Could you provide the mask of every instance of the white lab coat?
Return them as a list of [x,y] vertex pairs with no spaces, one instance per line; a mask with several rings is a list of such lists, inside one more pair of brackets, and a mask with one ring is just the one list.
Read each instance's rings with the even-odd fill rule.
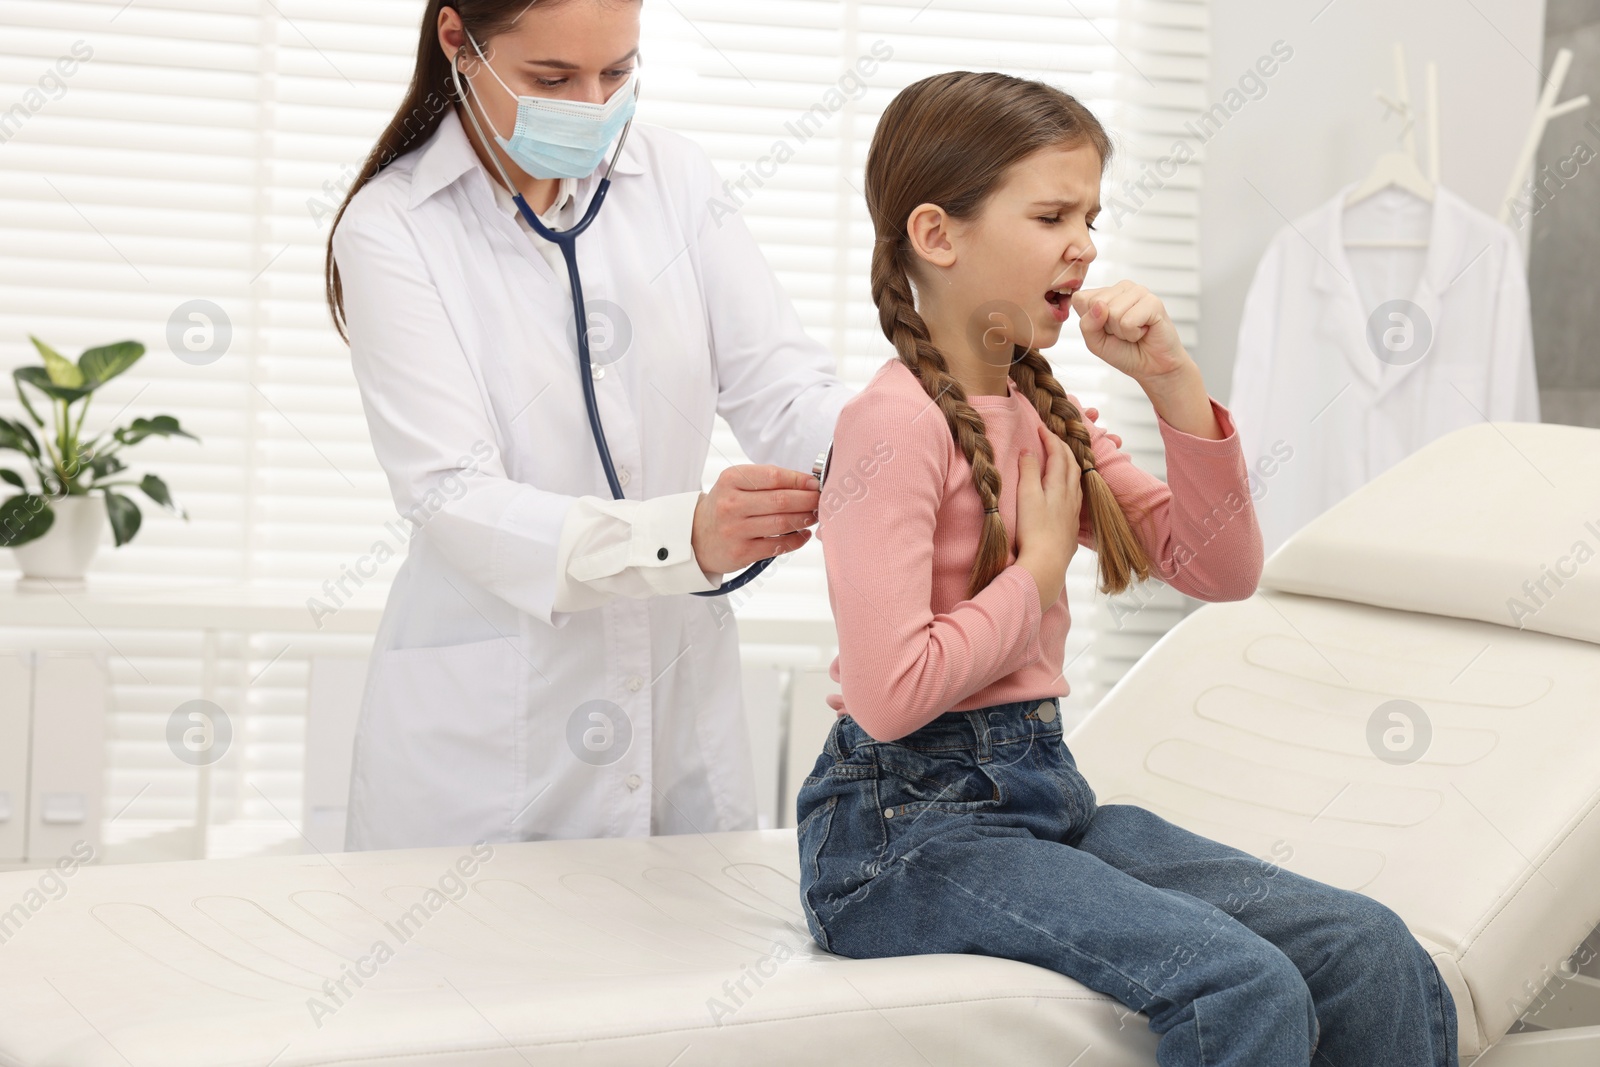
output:
[[[742,219],[709,210],[726,192],[706,153],[681,134],[635,121],[597,221],[576,242],[586,302],[611,301],[631,322],[631,342],[595,337],[597,404],[626,500],[612,501],[585,414],[565,264],[547,261],[528,227],[505,211],[453,108],[422,147],[395,160],[354,197],[333,236],[356,375],[371,436],[398,510],[416,524],[377,633],[356,734],[345,846],[348,850],[755,828],[756,801],[741,690],[738,630],[724,599],[686,595],[722,584],[694,562],[689,539],[716,412],[728,420],[749,459],[807,472],[830,440],[839,409],[857,390],[836,378],[833,354],[807,334]],[[567,186],[585,208],[604,168]]]
[[[1244,304],[1229,404],[1249,466],[1255,507],[1268,556],[1310,520],[1414,451],[1447,432],[1484,420],[1538,422],[1540,418],[1526,277],[1513,231],[1441,186],[1432,204],[1402,189],[1386,188],[1343,211],[1343,199],[1358,183],[1350,182],[1326,203],[1277,231],[1260,261]],[[1414,363],[1407,354],[1380,359],[1367,341],[1368,316],[1390,299],[1411,300],[1432,328],[1431,347]],[[1344,233],[1353,236],[1396,235],[1429,239],[1427,249],[1344,248]]]

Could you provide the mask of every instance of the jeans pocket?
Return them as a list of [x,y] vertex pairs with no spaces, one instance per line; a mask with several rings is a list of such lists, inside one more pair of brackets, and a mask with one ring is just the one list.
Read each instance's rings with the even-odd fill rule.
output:
[[989,764],[981,762],[973,749],[965,747],[931,750],[891,743],[875,745],[879,792],[886,817],[931,810],[955,813],[970,813],[1001,808],[1005,802],[1005,790]]

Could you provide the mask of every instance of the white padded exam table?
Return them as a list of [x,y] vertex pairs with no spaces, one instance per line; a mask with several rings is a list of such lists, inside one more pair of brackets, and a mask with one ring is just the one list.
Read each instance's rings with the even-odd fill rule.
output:
[[[1152,1067],[1156,1040],[1143,1017],[1061,975],[1014,961],[965,954],[851,961],[818,950],[798,908],[793,830],[620,840],[555,841],[401,851],[79,867],[63,895],[13,918],[0,949],[0,1067],[511,1067],[515,1065],[980,1064]],[[1600,1025],[1600,995],[1600,981],[1559,970],[1600,920],[1600,558],[1575,564],[1518,628],[1506,604],[1581,543],[1600,550],[1600,431],[1550,425],[1484,423],[1436,441],[1325,514],[1274,554],[1254,598],[1202,607],[1164,636],[1067,739],[1101,803],[1130,802],[1309,876],[1372,895],[1398,911],[1436,960],[1458,1004],[1462,1061],[1485,1067],[1600,1065]],[[1425,752],[1407,764],[1379,759],[1368,739],[1372,713],[1393,700],[1410,701],[1431,724]],[[0,874],[0,910],[24,900],[42,872]],[[1545,1030],[1506,1033],[1519,1017]]]

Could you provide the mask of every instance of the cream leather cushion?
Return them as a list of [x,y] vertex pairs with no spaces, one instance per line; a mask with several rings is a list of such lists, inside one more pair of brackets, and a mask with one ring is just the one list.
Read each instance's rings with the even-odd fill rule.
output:
[[[1463,1062],[1500,1038],[1600,918],[1594,879],[1600,859],[1600,559],[1575,563],[1600,544],[1600,430],[1499,422],[1463,429],[1432,442],[1300,530],[1269,559],[1257,594],[1244,602],[1205,605],[1166,634],[1066,740],[1101,803],[1130,803],[1310,877],[1368,894],[1396,910],[1430,951],[1457,1000]],[[1505,602],[1565,555],[1570,577],[1516,628]]]
[[1600,643],[1600,430],[1552,424],[1479,423],[1436,440],[1333,507],[1285,542],[1266,564],[1261,584],[1265,588],[1492,623]]

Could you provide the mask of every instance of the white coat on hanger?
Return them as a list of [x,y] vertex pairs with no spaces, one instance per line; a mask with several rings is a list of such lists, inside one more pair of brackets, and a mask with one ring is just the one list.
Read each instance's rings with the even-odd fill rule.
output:
[[[1449,431],[1483,420],[1540,422],[1527,285],[1518,242],[1511,230],[1440,185],[1432,205],[1399,188],[1383,189],[1344,212],[1344,200],[1358,182],[1350,182],[1326,203],[1279,230],[1262,256],[1244,304],[1229,404],[1250,466],[1253,497],[1268,555],[1310,520],[1411,453]],[[1407,316],[1419,339],[1426,327],[1432,341],[1398,356],[1369,341],[1369,320],[1383,303],[1408,299],[1417,310]],[[1427,248],[1345,248],[1345,224],[1390,233],[1412,221],[1410,236],[1427,236]],[[1384,317],[1374,328],[1378,336],[1406,321]]]

